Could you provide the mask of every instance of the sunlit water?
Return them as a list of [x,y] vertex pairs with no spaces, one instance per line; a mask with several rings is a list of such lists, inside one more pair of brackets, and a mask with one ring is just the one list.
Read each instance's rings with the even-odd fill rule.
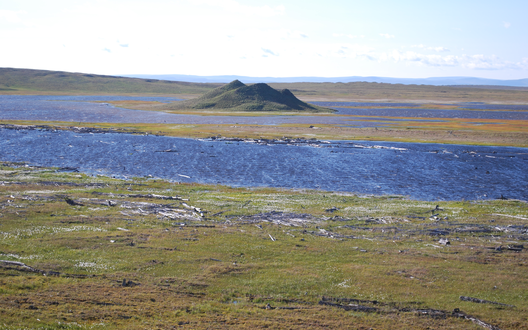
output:
[[[159,97],[88,96],[54,96],[0,95],[0,119],[7,120],[25,120],[58,121],[85,123],[97,123],[101,122],[114,123],[158,123],[181,124],[251,124],[260,125],[303,124],[310,125],[325,124],[362,127],[376,127],[387,126],[392,119],[382,119],[386,122],[375,122],[370,118],[351,117],[358,116],[414,117],[418,121],[428,121],[432,118],[459,118],[528,120],[528,106],[523,106],[493,105],[514,111],[445,110],[431,109],[416,109],[417,104],[405,103],[369,103],[347,102],[312,102],[319,105],[330,107],[338,110],[337,115],[317,116],[280,116],[276,115],[264,116],[208,116],[173,114],[160,112],[135,110],[117,108],[107,103],[93,103],[97,101],[138,100],[148,101],[171,102],[180,100],[175,98]],[[343,108],[343,106],[403,106],[409,108],[397,109]],[[469,106],[486,109],[489,105],[470,104]]]
[[419,200],[493,199],[502,196],[528,200],[528,148],[486,147],[428,144],[368,142],[342,142],[323,143],[318,146],[275,144],[269,145],[242,142],[206,141],[168,137],[121,134],[82,134],[66,131],[24,130],[0,129],[0,161],[25,161],[35,165],[65,167],[73,167],[90,174],[100,174],[122,178],[139,177],[150,175],[173,181],[209,183],[236,186],[262,186],[317,189],[381,195],[386,194],[406,195]]

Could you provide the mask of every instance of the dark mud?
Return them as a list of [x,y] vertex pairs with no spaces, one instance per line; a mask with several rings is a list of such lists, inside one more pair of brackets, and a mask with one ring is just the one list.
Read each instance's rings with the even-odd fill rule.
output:
[[317,143],[306,143],[276,140],[262,145],[254,141],[231,141],[197,140],[159,136],[148,136],[108,133],[81,133],[66,131],[0,129],[0,160],[11,162],[28,162],[33,165],[67,168],[96,175],[98,174],[123,178],[152,176],[178,182],[195,182],[236,186],[262,186],[316,189],[378,195],[402,195],[421,200],[495,199],[501,197],[528,200],[528,149],[522,148],[402,143],[321,141]]

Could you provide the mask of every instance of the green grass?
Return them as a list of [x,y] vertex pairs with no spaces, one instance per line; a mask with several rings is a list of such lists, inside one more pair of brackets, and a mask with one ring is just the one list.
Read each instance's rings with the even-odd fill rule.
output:
[[265,84],[255,84],[248,86],[236,80],[228,84],[210,91],[198,98],[175,103],[164,107],[166,110],[189,109],[207,110],[211,111],[218,110],[260,112],[279,112],[290,111],[307,113],[326,112],[330,113],[335,111],[334,110],[316,106],[301,101],[294,96],[288,89],[276,90]]
[[126,94],[172,95],[177,94],[201,94],[220,86],[221,84],[204,84],[146,79],[128,78],[123,77],[53,71],[22,69],[0,68],[0,94],[38,94],[43,93],[59,95],[64,94],[89,94],[93,95]]
[[[148,79],[140,79],[79,73],[39,70],[4,68],[0,68],[0,94],[87,94],[96,95],[121,94],[136,95],[141,94],[177,96],[200,96],[224,84],[179,82]],[[415,101],[428,103],[461,102],[495,102],[504,104],[517,103],[528,103],[528,95],[525,90],[514,90],[497,87],[481,88],[445,86],[412,85],[357,82],[354,83],[269,83],[271,87],[279,90],[288,89],[297,97],[305,101],[375,101],[390,102]]]
[[[526,202],[513,200],[465,201],[414,201],[401,196],[362,196],[354,194],[306,190],[301,191],[266,188],[233,188],[222,186],[172,183],[156,179],[136,178],[126,181],[0,162],[0,260],[22,262],[47,274],[31,273],[4,263],[0,265],[0,329],[105,329],[186,328],[391,329],[482,329],[468,320],[449,316],[455,307],[501,329],[527,329],[528,319],[528,282],[525,272],[528,260],[526,249],[516,252],[507,248],[522,245],[528,238],[525,233],[513,230],[526,225],[528,210]],[[89,124],[97,127],[190,137],[223,136],[280,138],[284,136],[325,139],[359,139],[428,142],[460,142],[526,146],[525,127],[519,122],[472,127],[455,120],[433,127],[374,129],[344,128],[321,125],[316,129],[285,125],[274,127],[241,125]],[[219,85],[187,84],[44,71],[1,69],[0,93],[148,94],[202,94]],[[288,88],[305,98],[323,98],[412,100],[527,102],[526,94],[521,91],[357,83],[351,84],[271,84],[280,88]],[[337,307],[318,305],[323,297],[369,300],[360,304],[380,309],[375,313],[343,310]],[[255,219],[272,211],[312,215],[297,226]],[[180,201],[125,197],[131,194],[181,196],[187,203],[204,211],[205,218],[194,215]],[[183,218],[171,218],[137,203],[152,203],[178,209]],[[447,318],[434,318],[412,310],[431,308],[448,312]],[[516,307],[460,301],[462,295],[512,305]],[[448,230],[449,246],[440,245],[432,230]],[[437,220],[428,219],[437,203],[444,209]],[[64,201],[69,197],[85,205],[73,207]],[[122,287],[123,278],[141,285]],[[118,204],[110,207],[108,199]]]
[[298,97],[306,101],[364,101],[389,102],[416,101],[422,103],[479,102],[493,102],[505,104],[518,103],[528,104],[528,98],[527,89],[514,90],[493,86],[487,88],[483,88],[467,86],[448,86],[414,85],[379,83],[354,82],[352,83],[269,83],[270,86],[277,89],[288,88]]
[[[138,178],[126,181],[4,163],[0,171],[0,259],[21,262],[44,271],[61,272],[59,277],[24,272],[4,266],[0,268],[0,310],[4,329],[77,327],[82,328],[167,328],[179,324],[194,328],[322,328],[342,328],[425,329],[479,328],[470,321],[456,318],[436,319],[403,309],[432,308],[449,312],[456,308],[503,329],[524,329],[527,320],[528,282],[524,273],[528,260],[526,251],[495,251],[494,247],[523,244],[527,235],[492,229],[526,225],[528,210],[526,202],[508,200],[435,202],[410,200],[399,196],[365,196],[319,191],[297,191],[266,188],[249,189],[193,184],[177,184],[154,179]],[[202,220],[170,219],[161,215],[118,206],[125,202],[144,202],[168,205],[184,210],[183,204],[177,201],[122,197],[116,194],[154,194],[183,197],[189,205],[201,208],[205,216]],[[323,296],[377,301],[380,313],[354,312],[317,304]],[[312,218],[297,226],[255,220],[254,216],[271,211],[311,214]],[[428,234],[435,228],[452,230],[447,236],[452,245],[439,245],[437,236]],[[513,305],[508,307],[459,301],[461,295]],[[436,203],[442,207],[441,220],[428,220]],[[70,206],[65,201],[65,196],[81,202],[85,206]],[[131,287],[120,286],[124,278],[141,285]],[[268,305],[295,309],[264,309]],[[73,277],[67,274],[94,275],[86,278]],[[117,206],[107,206],[106,199],[118,202]],[[480,226],[492,232],[471,230]],[[42,181],[53,181],[57,184],[43,185]],[[339,209],[332,213],[325,211],[333,207]],[[115,193],[112,197],[95,193]]]

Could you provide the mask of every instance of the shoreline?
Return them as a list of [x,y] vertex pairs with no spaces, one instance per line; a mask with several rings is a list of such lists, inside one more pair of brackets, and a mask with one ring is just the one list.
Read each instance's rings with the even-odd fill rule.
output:
[[292,124],[270,125],[192,124],[143,124],[85,123],[73,126],[68,122],[55,122],[16,120],[0,120],[0,128],[65,130],[77,132],[138,134],[145,135],[167,136],[198,139],[216,136],[224,138],[239,139],[274,139],[278,140],[286,138],[291,139],[349,141],[407,142],[412,143],[508,147],[528,148],[528,133],[518,132],[493,132],[462,130],[423,129],[423,127],[415,127],[401,128],[395,127],[369,128],[342,127],[334,125],[307,125]]

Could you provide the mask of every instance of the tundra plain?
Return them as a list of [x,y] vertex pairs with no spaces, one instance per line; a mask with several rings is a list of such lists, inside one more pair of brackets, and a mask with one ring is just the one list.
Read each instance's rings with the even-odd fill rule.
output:
[[[526,201],[505,199],[468,201],[419,201],[400,196],[375,196],[314,190],[292,190],[269,188],[234,188],[226,186],[171,182],[147,177],[120,180],[102,176],[91,176],[66,168],[49,168],[5,161],[0,163],[0,329],[181,329],[268,328],[299,329],[341,328],[362,329],[528,329],[528,285],[527,274],[528,206]],[[136,133],[147,133],[189,137],[243,137],[381,140],[528,146],[527,123],[507,120],[492,122],[456,119],[437,124],[404,121],[382,129],[328,126],[192,125],[82,123],[86,126]],[[449,108],[451,103],[471,101],[506,104],[528,104],[526,90],[360,84],[284,85],[303,101],[411,101]],[[87,94],[166,95],[190,99],[217,87],[197,84],[178,91],[156,88],[151,85],[172,86],[168,83],[84,76],[68,81],[68,73],[41,72],[40,78],[23,80],[10,71],[11,83],[0,92],[8,94]],[[79,123],[1,120],[1,124],[46,124],[48,129],[66,129]],[[134,107],[156,111],[173,111],[167,105],[149,102]],[[131,109],[131,103],[114,103]]]

